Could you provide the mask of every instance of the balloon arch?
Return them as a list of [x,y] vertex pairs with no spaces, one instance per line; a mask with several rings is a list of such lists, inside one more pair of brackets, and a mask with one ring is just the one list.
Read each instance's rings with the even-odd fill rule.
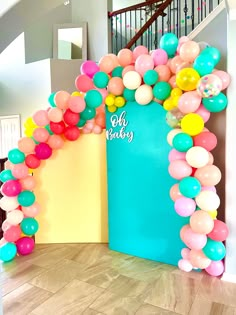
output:
[[12,260],[17,255],[28,255],[34,250],[34,241],[32,237],[38,230],[37,216],[40,210],[33,191],[36,184],[31,171],[40,167],[41,161],[50,158],[54,150],[61,149],[65,141],[76,141],[82,133],[93,133],[100,134],[105,128],[105,108],[112,113],[130,101],[135,101],[142,106],[163,106],[166,111],[166,122],[172,129],[166,138],[172,148],[169,154],[169,174],[178,181],[170,190],[170,196],[174,203],[174,209],[180,216],[189,217],[189,223],[181,228],[180,236],[186,247],[181,250],[182,259],[178,263],[180,270],[205,269],[210,275],[219,276],[224,272],[223,259],[225,255],[225,247],[223,243],[227,237],[228,231],[226,224],[216,218],[220,200],[215,188],[221,178],[221,173],[218,167],[214,165],[214,159],[211,151],[217,146],[217,137],[204,126],[212,113],[224,110],[227,105],[227,97],[221,92],[228,87],[230,80],[228,73],[215,69],[221,57],[218,49],[202,42],[198,43],[186,37],[177,38],[173,33],[167,33],[161,38],[159,48],[150,52],[145,46],[137,46],[134,50],[122,49],[117,55],[109,54],[102,57],[98,64],[89,60],[84,62],[81,67],[81,73],[75,80],[76,91],[71,94],[65,91],[59,91],[50,95],[48,99],[50,108],[36,112],[24,122],[25,136],[19,140],[18,147],[9,151],[5,169],[0,174],[0,179],[3,183],[1,190],[3,196],[0,201],[0,207],[7,212],[7,219],[2,223],[3,236],[1,240],[0,259],[5,262]]

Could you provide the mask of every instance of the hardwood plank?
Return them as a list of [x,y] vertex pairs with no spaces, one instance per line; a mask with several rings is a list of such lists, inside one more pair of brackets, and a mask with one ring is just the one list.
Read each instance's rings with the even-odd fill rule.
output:
[[135,315],[178,315],[177,313],[162,309],[158,307],[153,306],[149,304],[143,304],[138,310]]

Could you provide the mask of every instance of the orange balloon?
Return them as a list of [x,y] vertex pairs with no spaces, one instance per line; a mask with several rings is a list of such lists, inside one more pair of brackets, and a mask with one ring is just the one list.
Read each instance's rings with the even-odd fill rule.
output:
[[153,69],[158,73],[159,77],[158,76],[158,81],[166,81],[166,83],[170,79],[172,74],[170,68],[166,65],[159,65]]
[[133,61],[133,55],[132,51],[126,48],[122,49],[118,52],[117,58],[118,57],[119,64],[124,67],[130,65]]

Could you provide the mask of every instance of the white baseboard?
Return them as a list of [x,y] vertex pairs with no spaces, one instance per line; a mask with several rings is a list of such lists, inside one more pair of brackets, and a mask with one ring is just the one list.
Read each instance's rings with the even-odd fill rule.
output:
[[236,275],[234,274],[224,273],[222,277],[221,278],[222,281],[230,282],[232,283],[236,283]]

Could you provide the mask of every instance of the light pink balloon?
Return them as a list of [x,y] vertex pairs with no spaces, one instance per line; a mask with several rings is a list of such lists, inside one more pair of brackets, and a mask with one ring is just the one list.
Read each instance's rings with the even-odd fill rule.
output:
[[190,262],[189,260],[185,259],[181,259],[180,261],[179,259],[178,265],[179,269],[186,272],[190,272],[193,268],[193,267]]
[[149,53],[148,48],[142,45],[138,45],[140,46],[135,47],[133,51],[133,55],[134,61],[141,55],[146,55],[144,54],[148,55]]
[[209,120],[211,114],[201,103],[200,105],[196,111],[195,112],[195,113],[200,115],[203,119],[205,123]]
[[25,216],[28,217],[34,217],[38,215],[40,211],[40,206],[36,201],[35,203],[28,207],[22,207],[22,211]]
[[22,190],[28,190],[32,191],[35,187],[36,185],[36,181],[34,176],[29,175],[19,180],[22,187]]
[[181,95],[178,102],[178,107],[181,112],[185,114],[192,113],[196,111],[199,107],[201,103],[201,99],[202,99],[196,91],[189,91],[191,92],[186,92]]
[[207,267],[210,265],[211,261],[208,257],[207,258],[201,249],[192,249],[190,252],[190,261],[193,266],[194,267],[202,269],[208,268]]
[[190,40],[182,44],[179,50],[179,54],[183,61],[188,62],[193,62],[199,54],[200,52],[200,48],[198,44],[198,43],[195,42]]
[[168,168],[169,174],[174,178],[178,180],[180,180],[185,177],[190,176],[192,172],[192,168],[186,161],[180,160],[176,160],[171,162]]
[[215,73],[213,74],[217,76],[221,79],[222,85],[222,90],[226,89],[229,85],[231,81],[231,77],[230,76],[227,72],[219,70],[217,70],[212,73]]
[[176,56],[173,58],[172,59],[170,63],[170,68],[172,72],[172,73],[176,74],[177,72],[178,67],[180,67],[183,62],[183,61],[180,56],[176,55],[178,56]]
[[153,50],[151,54],[152,59],[153,57],[154,65],[156,66],[160,65],[164,65],[166,64],[168,60],[168,56],[165,50],[158,48],[160,49]]
[[210,152],[208,152],[209,156],[209,160],[207,164],[208,165],[212,165],[214,162],[214,157],[212,153]]
[[48,112],[48,116],[50,120],[51,121],[57,123],[61,121],[62,121],[63,117],[63,111],[60,109],[56,107],[57,108],[50,108]]
[[84,98],[80,96],[71,96],[68,101],[68,105],[69,109],[75,113],[80,113],[85,109],[86,105]]
[[33,132],[33,136],[36,141],[41,142],[46,142],[48,140],[49,136],[49,132],[44,128],[36,128]]
[[45,126],[50,123],[49,122],[48,114],[46,110],[39,110],[38,112],[37,110],[33,116],[33,120],[35,123],[37,125],[41,127]]
[[12,170],[12,174],[15,178],[20,179],[26,177],[28,174],[29,169],[28,168],[24,163],[18,163],[20,164],[15,164]]
[[217,277],[218,276],[222,275],[224,271],[224,265],[222,260],[218,261],[212,261],[209,266],[205,269],[206,271],[209,275]]
[[179,40],[177,50],[178,55],[179,54],[181,46],[186,42],[191,40],[186,36],[183,36],[179,38]]
[[185,68],[192,68],[192,63],[187,62],[183,62],[183,63],[179,65],[176,69],[176,73],[177,73],[181,70]]
[[176,213],[183,217],[187,217],[193,214],[196,208],[196,204],[194,200],[190,198],[184,197],[185,196],[178,198],[175,202],[174,206]]
[[168,158],[170,163],[171,162],[175,160],[185,160],[186,154],[186,152],[182,152],[175,150],[177,149],[172,149],[169,153]]
[[190,249],[188,248],[183,248],[181,251],[181,255],[183,259],[187,259],[188,260],[190,256]]
[[201,186],[201,191],[211,191],[215,193],[216,193],[216,189],[215,186]]
[[106,88],[100,89],[101,88],[96,88],[97,92],[98,90],[102,96],[103,100],[104,103],[106,96],[107,98],[108,92]]
[[207,241],[207,237],[206,235],[193,232],[191,228],[190,228],[188,229],[187,229],[184,235],[184,243],[191,249],[199,250],[201,249],[206,245]]
[[100,126],[96,125],[95,125],[93,129],[93,133],[96,134],[101,134],[102,132],[102,128]]
[[178,185],[177,183],[173,185],[170,190],[170,198],[173,199],[171,200],[175,202],[178,198],[182,197],[182,195],[179,190],[179,183]]
[[135,64],[135,70],[142,76],[144,75],[147,70],[152,70],[154,67],[154,62],[151,56],[149,55],[141,55],[136,59]]

